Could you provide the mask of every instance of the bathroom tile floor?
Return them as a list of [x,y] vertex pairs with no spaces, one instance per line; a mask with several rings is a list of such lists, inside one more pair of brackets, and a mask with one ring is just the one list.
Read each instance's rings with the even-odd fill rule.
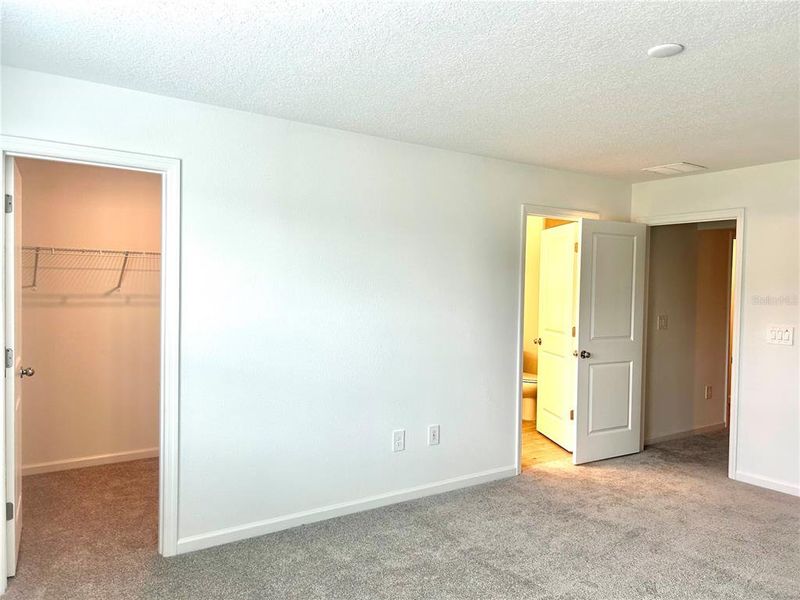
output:
[[522,448],[521,467],[523,471],[527,470],[535,465],[556,461],[570,461],[572,455],[536,430],[536,420],[527,421],[522,420]]

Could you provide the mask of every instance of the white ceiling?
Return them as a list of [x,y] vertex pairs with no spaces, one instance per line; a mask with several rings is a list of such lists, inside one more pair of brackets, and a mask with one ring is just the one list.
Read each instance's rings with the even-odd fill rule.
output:
[[[797,2],[595,2],[543,3],[225,2],[174,0],[66,1],[4,0],[2,10],[2,59],[4,64],[417,143],[529,163],[637,180],[663,177],[639,172],[643,167],[687,160],[716,170],[795,158],[800,154],[800,70]],[[663,42],[682,42],[685,53],[670,59],[648,59],[646,49]]]

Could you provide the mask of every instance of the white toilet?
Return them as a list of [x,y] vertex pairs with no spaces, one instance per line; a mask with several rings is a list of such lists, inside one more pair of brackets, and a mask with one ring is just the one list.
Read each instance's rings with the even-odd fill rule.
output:
[[538,381],[536,373],[523,372],[522,383],[522,420],[533,421],[536,416],[536,405],[537,387]]

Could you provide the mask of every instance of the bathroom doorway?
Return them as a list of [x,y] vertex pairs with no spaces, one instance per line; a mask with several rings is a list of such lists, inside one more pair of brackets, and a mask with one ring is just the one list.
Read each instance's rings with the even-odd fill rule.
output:
[[567,215],[549,216],[542,214],[525,214],[522,316],[521,361],[521,419],[520,470],[524,471],[537,464],[559,461],[572,461],[571,453],[574,448],[574,405],[576,378],[574,352],[578,302],[578,255],[575,250],[579,235],[577,216]]
[[[575,465],[636,453],[642,450],[642,396],[647,230],[644,224],[598,219],[598,214],[522,205],[517,379],[517,473],[523,470],[522,412],[535,415],[535,431],[560,446]],[[542,221],[539,245],[539,277],[526,277],[527,231],[530,216],[550,219],[547,229]],[[535,336],[525,332],[525,285],[535,279],[539,280],[538,319]],[[523,398],[523,379],[533,382],[525,373],[536,376],[536,398]],[[536,348],[536,361],[525,360],[526,341],[529,349],[534,339]]]
[[574,445],[574,436],[570,418],[572,395],[566,388],[574,383],[574,361],[571,356],[571,342],[576,304],[576,280],[577,254],[573,251],[577,238],[577,223],[571,220],[532,216],[526,217],[526,243],[524,295],[522,401],[522,430],[521,469],[525,470],[536,464],[569,458]]

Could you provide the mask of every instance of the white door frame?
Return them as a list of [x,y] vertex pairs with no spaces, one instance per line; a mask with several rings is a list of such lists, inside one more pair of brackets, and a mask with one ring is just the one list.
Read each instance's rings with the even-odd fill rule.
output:
[[[732,208],[716,210],[636,217],[634,221],[650,226],[657,226],[730,220],[736,220],[736,249],[733,266],[736,273],[734,284],[733,321],[731,347],[731,402],[729,432],[729,454],[728,477],[736,480],[738,437],[738,411],[740,352],[742,292],[744,275],[743,262],[744,256],[745,208]],[[643,379],[643,400],[646,383],[646,364]],[[643,401],[642,422],[644,424],[644,403]],[[648,236],[648,264],[649,262],[649,234]],[[642,436],[644,436],[644,426],[642,426]],[[647,343],[645,338],[645,349]]]
[[533,216],[577,221],[582,218],[593,219],[600,219],[600,214],[596,212],[580,209],[561,208],[543,205],[523,204],[521,208],[521,215],[519,289],[519,297],[517,337],[517,360],[515,376],[517,394],[516,399],[515,422],[514,428],[515,434],[515,455],[516,475],[522,473],[521,466],[522,424],[521,416],[522,412],[522,382],[523,360],[525,274],[526,264],[526,254],[527,216]]
[[[181,217],[181,163],[179,159],[11,136],[1,135],[0,146],[2,162],[0,187],[5,188],[5,157],[21,157],[126,169],[156,173],[162,176],[161,244],[162,256],[161,268],[160,343],[160,440],[159,475],[159,553],[164,556],[174,556],[177,552],[178,526],[178,503],[179,361]],[[6,534],[6,528],[2,527],[0,536],[0,594],[7,586]],[[5,499],[6,459],[5,452],[0,452],[0,488]],[[5,409],[0,414],[0,431],[5,439]],[[1,347],[5,347],[5,330],[0,331]],[[0,252],[4,253],[3,234],[0,230]],[[4,404],[8,401],[3,387],[2,397]],[[4,309],[0,293],[0,315]],[[6,448],[6,440],[2,439],[0,447]],[[0,257],[0,264],[4,264],[4,257]]]

